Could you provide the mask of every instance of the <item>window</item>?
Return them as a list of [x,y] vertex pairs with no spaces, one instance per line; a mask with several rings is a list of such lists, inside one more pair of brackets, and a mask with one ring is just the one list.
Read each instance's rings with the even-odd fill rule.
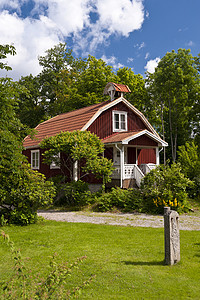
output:
[[50,165],[50,169],[60,169],[60,163],[59,165],[60,161],[60,153],[56,154],[58,155],[54,155],[54,159],[53,159],[51,164]]
[[39,167],[39,150],[32,150],[31,153],[31,168],[33,169],[37,169],[38,171]]
[[121,131],[127,131],[127,112],[123,112],[113,111],[113,130],[114,132]]

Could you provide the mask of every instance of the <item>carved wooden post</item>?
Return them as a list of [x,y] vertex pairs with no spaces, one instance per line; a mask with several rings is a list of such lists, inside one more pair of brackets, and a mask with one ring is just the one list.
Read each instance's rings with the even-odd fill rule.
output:
[[165,242],[165,263],[168,265],[172,265],[180,261],[180,245],[179,224],[179,215],[176,211],[170,210],[170,208],[165,206],[164,211],[164,222]]

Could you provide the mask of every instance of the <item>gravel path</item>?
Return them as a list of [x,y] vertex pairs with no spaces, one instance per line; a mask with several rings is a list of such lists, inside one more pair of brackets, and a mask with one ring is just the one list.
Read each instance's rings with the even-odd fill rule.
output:
[[[163,228],[164,224],[163,216],[156,216],[143,214],[117,213],[107,213],[85,212],[58,212],[49,210],[51,211],[38,211],[38,215],[48,220],[53,220],[65,222],[85,223],[102,224],[124,226],[142,227]],[[181,215],[179,219],[180,230],[200,230],[200,217],[188,215]]]

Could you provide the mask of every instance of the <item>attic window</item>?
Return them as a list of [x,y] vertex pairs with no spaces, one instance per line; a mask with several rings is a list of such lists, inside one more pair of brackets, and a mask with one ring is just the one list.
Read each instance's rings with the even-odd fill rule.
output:
[[127,112],[125,112],[113,111],[113,132],[126,131],[127,131]]

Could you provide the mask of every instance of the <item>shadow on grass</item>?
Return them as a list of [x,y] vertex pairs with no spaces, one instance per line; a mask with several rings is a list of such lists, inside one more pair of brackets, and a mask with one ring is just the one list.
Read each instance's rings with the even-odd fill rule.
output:
[[148,262],[140,261],[134,261],[136,262],[132,261],[122,261],[122,263],[124,263],[126,265],[141,266],[150,266],[163,265],[161,266],[165,265],[164,259],[163,261],[152,261]]

